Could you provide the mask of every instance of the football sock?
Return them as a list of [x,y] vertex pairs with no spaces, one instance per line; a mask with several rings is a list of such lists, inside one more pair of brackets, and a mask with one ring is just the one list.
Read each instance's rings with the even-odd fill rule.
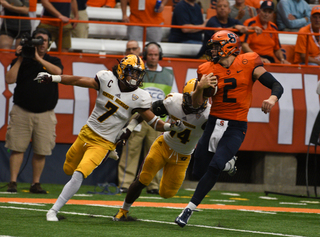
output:
[[186,208],[190,208],[193,212],[195,210],[197,206],[193,203],[191,202],[189,202]]
[[127,203],[124,201],[122,208],[123,209],[129,211],[130,208],[132,204],[133,203],[129,204],[131,203]]
[[73,195],[78,191],[81,186],[83,179],[83,175],[81,172],[75,171],[72,176],[71,180],[65,185],[62,191],[57,200],[51,209],[52,209],[58,212]]

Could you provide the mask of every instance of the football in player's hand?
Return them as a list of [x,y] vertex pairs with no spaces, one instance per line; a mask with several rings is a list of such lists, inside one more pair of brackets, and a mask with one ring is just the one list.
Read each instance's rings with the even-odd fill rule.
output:
[[[216,85],[215,88],[211,87],[211,86],[207,88],[206,87],[203,91],[203,96],[206,97],[211,97],[215,95],[217,93],[218,89],[218,85]],[[208,74],[210,75],[203,75],[203,77],[206,76],[214,76],[213,73]],[[217,81],[218,81],[218,77],[219,76],[215,75]],[[200,78],[199,81],[201,80]]]
[[211,97],[215,95],[216,94],[218,90],[218,86],[214,87],[216,88],[211,87],[205,88],[203,91],[203,96],[207,97]]

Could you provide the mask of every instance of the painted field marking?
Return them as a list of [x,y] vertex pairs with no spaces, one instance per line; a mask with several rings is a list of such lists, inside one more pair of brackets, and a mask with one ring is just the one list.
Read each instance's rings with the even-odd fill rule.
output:
[[[311,213],[320,214],[320,209],[303,208],[291,207],[277,207],[255,206],[234,205],[214,204],[201,204],[197,207],[200,209],[209,209],[222,210],[220,209],[229,210],[253,210],[271,212],[281,212],[302,213]],[[17,202],[39,203],[50,204],[54,204],[57,199],[33,198],[28,198],[0,197],[0,203]],[[140,202],[138,201],[133,204],[133,207],[165,207],[180,208],[184,208],[188,204],[182,203],[173,203],[151,202]],[[122,206],[123,201],[113,201],[91,200],[78,200],[72,199],[68,201],[68,204],[84,205],[85,204],[95,204],[115,206]]]
[[[293,237],[303,237],[305,236],[291,235],[286,234],[269,232],[255,231],[247,230],[235,229],[231,228],[219,227],[203,225],[196,225],[188,224],[189,227],[196,227],[201,228],[214,229],[221,230],[238,232],[247,233],[276,236]],[[98,215],[94,215],[86,213],[69,212],[61,211],[58,213],[66,214],[84,216],[96,217],[107,218],[112,218],[112,216]],[[6,206],[0,206],[0,208],[8,209],[12,209],[23,210],[32,211],[47,212],[48,210],[39,209],[27,208],[20,207]],[[153,220],[139,219],[137,221],[153,223],[167,224],[170,225],[177,225],[173,222],[169,222]],[[177,228],[181,228],[179,227],[177,226]]]

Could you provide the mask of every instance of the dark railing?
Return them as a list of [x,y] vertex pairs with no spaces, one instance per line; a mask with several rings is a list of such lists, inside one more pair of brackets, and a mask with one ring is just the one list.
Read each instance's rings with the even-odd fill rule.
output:
[[[95,56],[104,57],[99,54],[90,53],[68,52],[62,52],[62,39],[63,27],[64,23],[60,19],[54,18],[25,17],[9,16],[0,16],[0,18],[9,19],[33,20],[43,20],[55,22],[59,22],[60,27],[59,30],[59,38],[56,52],[50,52],[51,54],[70,55],[79,55],[92,56],[97,57]],[[153,27],[156,25],[150,24],[139,24],[118,22],[90,20],[87,21],[70,19],[70,23],[85,23],[117,25],[124,25],[128,26],[132,25],[144,27],[143,36],[143,48],[146,43],[146,27]],[[294,32],[278,31],[277,34],[307,35],[307,45],[305,54],[308,55],[309,51],[309,37],[312,37],[313,35],[320,36],[320,33],[304,33]],[[205,30],[221,30],[221,28],[205,27],[188,26],[188,27],[184,26],[168,25],[157,25],[157,27],[176,28],[200,29]],[[308,58],[306,55],[305,60],[305,65],[298,65],[304,67],[311,67],[308,64]],[[12,49],[0,49],[0,51],[5,51],[16,52]],[[202,59],[184,59],[187,61],[198,61]],[[274,31],[270,31],[264,30],[263,33],[275,33]],[[108,55],[108,57],[120,57],[117,55]],[[273,63],[273,65],[283,66],[283,64]],[[298,66],[295,64],[289,65],[287,64],[284,66]],[[228,30],[236,32],[236,29],[228,29]],[[253,30],[249,30],[250,34],[254,32]],[[175,60],[174,58],[170,58],[170,60]],[[181,61],[181,57],[177,60]]]

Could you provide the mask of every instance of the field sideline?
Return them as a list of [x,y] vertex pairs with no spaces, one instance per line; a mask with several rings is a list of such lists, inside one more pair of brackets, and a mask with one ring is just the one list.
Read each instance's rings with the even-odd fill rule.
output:
[[46,195],[37,195],[28,193],[26,189],[18,190],[18,194],[9,194],[0,189],[0,236],[66,236],[70,237],[89,236],[164,236],[168,237],[175,236],[219,236],[223,237],[254,236],[285,236],[289,237],[308,236],[320,236],[319,226],[320,216],[320,202],[316,199],[298,198],[285,196],[273,195],[266,196],[261,193],[211,191],[198,208],[199,210],[193,214],[187,226],[182,229],[173,222],[175,218],[187,204],[194,191],[180,190],[175,198],[163,199],[156,195],[149,195],[144,191],[140,197],[130,210],[130,214],[139,220],[132,222],[112,222],[112,217],[122,205],[125,194],[112,195],[88,194],[95,187],[83,185],[79,191],[61,210],[58,215],[60,222],[47,222],[44,215],[52,206],[62,189],[62,185],[45,184],[43,185],[50,193]]
[[[197,209],[214,209],[219,210],[217,209],[232,210],[248,210],[255,211],[278,212],[283,212],[304,213],[313,213],[320,214],[320,209],[297,208],[281,207],[273,207],[251,206],[245,206],[210,204],[200,204]],[[9,203],[13,202],[16,203],[38,203],[53,204],[57,199],[46,199],[40,198],[42,199],[36,198],[38,199],[30,198],[0,198],[0,203]],[[123,201],[112,201],[90,200],[69,200],[67,204],[84,205],[97,205],[114,206],[118,207],[122,205]],[[162,207],[182,209],[186,206],[186,204],[178,203],[166,203],[146,202],[142,202],[136,201],[133,205],[133,207]]]

